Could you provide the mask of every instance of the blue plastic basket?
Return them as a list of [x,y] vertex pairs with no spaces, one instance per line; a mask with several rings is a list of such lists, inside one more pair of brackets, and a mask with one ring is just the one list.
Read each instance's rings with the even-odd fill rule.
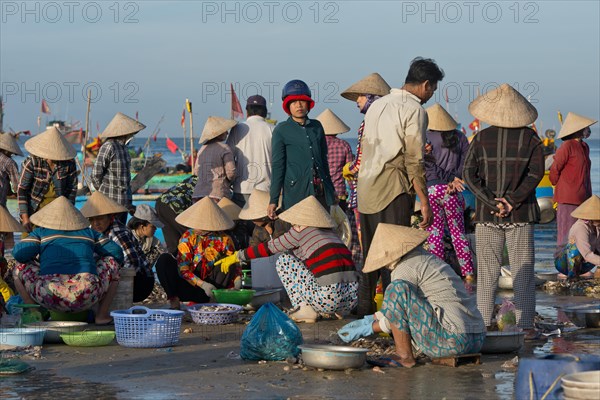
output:
[[135,306],[125,310],[119,310],[113,311],[109,314],[114,318],[116,337],[118,344],[125,347],[149,348],[158,347],[165,347],[174,345],[179,341],[182,318],[185,312],[174,310],[161,310],[151,309],[141,306]]

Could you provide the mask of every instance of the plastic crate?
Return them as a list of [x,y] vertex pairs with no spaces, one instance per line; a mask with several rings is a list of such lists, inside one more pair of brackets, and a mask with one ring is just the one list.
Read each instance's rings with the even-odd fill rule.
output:
[[184,312],[175,310],[161,310],[151,309],[141,306],[135,306],[125,310],[119,310],[113,311],[109,314],[114,318],[116,337],[118,344],[125,347],[135,347],[142,348],[165,347],[174,345],[179,341],[182,319]]

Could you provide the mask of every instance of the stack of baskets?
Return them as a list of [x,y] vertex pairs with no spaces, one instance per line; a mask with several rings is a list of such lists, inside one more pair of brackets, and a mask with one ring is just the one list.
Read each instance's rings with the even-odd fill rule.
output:
[[161,310],[151,309],[141,306],[135,306],[125,310],[117,310],[110,313],[114,319],[117,342],[122,346],[143,348],[164,347],[175,345],[179,341],[182,319],[184,312],[175,310]]
[[[204,303],[195,305],[188,308],[193,320],[196,324],[213,325],[221,325],[233,323],[237,321],[240,313],[243,309],[243,307],[235,304],[215,303]],[[225,310],[212,311],[211,308],[216,308],[221,306]]]

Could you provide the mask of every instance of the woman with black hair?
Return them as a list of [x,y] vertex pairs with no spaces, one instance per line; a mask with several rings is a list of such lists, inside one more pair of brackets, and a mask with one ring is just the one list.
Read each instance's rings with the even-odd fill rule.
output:
[[458,124],[439,103],[426,110],[429,118],[425,159],[426,183],[428,190],[428,197],[433,216],[433,224],[426,229],[430,232],[428,239],[429,251],[444,261],[444,232],[447,225],[461,270],[461,275],[470,280],[473,273],[473,259],[468,241],[465,235],[464,220],[465,201],[461,193],[464,189],[462,178],[462,171],[468,146],[468,140],[462,132],[456,130]]

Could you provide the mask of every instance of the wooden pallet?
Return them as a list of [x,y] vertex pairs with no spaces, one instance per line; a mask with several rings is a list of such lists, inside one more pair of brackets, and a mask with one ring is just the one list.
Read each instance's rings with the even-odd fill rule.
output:
[[469,354],[437,358],[432,359],[432,364],[437,365],[441,365],[455,367],[460,366],[458,365],[473,364],[477,365],[481,364],[481,353],[477,353],[473,354]]

